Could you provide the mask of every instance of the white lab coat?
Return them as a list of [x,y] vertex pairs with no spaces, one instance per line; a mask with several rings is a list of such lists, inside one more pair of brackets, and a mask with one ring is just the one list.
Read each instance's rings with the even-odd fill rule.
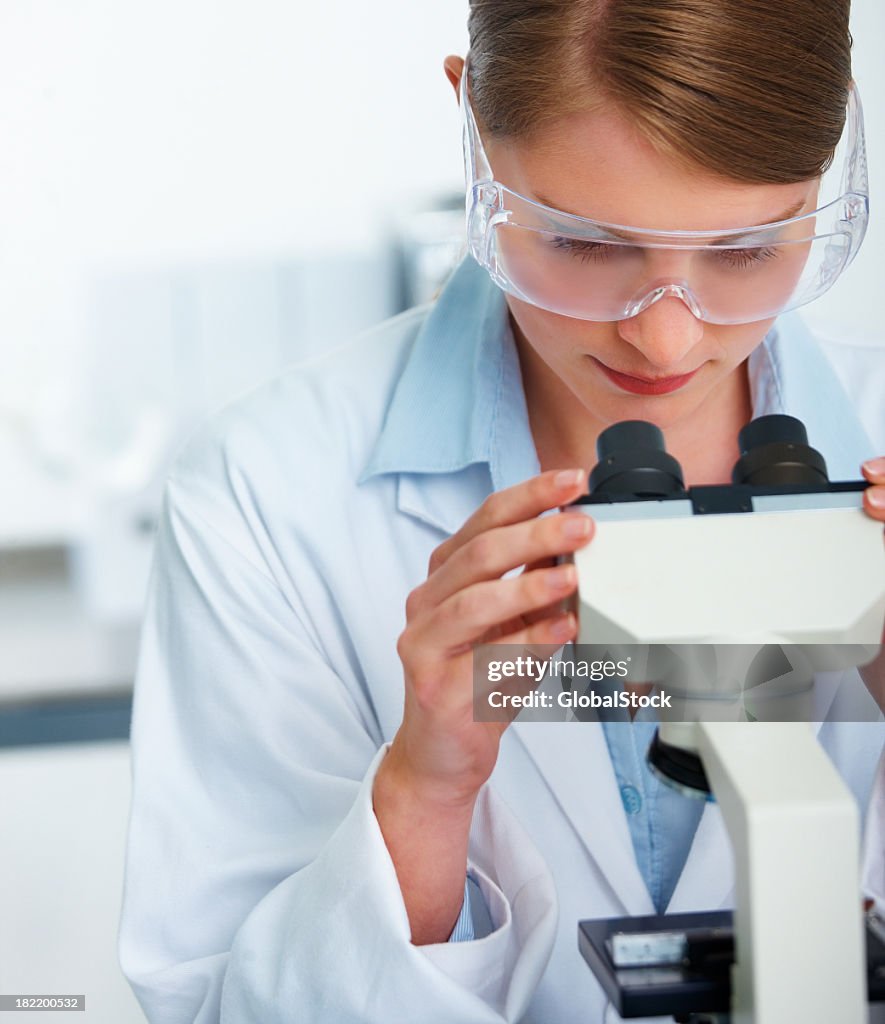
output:
[[[636,861],[605,738],[599,724],[517,723],[504,734],[498,765],[476,804],[469,854],[495,928],[485,939],[414,947],[396,876],[370,804],[373,776],[402,718],[402,672],[395,645],[404,623],[404,597],[425,577],[430,552],[466,519],[490,490],[488,469],[475,465],[426,473],[408,467],[359,479],[390,416],[392,396],[428,312],[425,307],[402,315],[327,357],[291,371],[234,404],[193,438],[177,461],[167,487],[140,655],[132,724],[133,792],[119,948],[121,964],[152,1024],[502,1024],[596,1024],[606,1000],[576,947],[579,918],[654,913]],[[732,862],[718,807],[707,805],[668,911],[707,910],[732,906]],[[824,724],[819,735],[863,807],[883,738],[881,726]],[[871,858],[868,869],[885,892],[885,873]],[[455,331],[457,318],[450,308],[445,329]],[[881,848],[883,822],[872,839]]]

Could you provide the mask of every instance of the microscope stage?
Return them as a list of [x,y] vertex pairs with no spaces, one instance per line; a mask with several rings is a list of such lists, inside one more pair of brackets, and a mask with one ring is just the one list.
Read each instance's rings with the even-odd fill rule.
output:
[[[691,1013],[728,1013],[731,995],[730,966],[733,960],[733,949],[727,939],[732,927],[732,911],[711,912],[585,920],[579,922],[579,947],[582,954],[617,1011],[623,1019],[668,1015],[688,1017]],[[885,1002],[885,945],[867,918],[866,934],[869,1002]],[[692,953],[679,959],[688,946]],[[638,937],[631,943],[630,935]]]

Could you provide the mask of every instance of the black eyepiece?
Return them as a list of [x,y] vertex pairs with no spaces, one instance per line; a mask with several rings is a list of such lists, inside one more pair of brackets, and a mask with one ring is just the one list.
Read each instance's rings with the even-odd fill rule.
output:
[[597,439],[598,462],[589,476],[589,492],[595,495],[647,498],[661,498],[685,493],[683,474],[679,462],[666,452],[663,434],[656,425],[643,421],[622,421],[604,430]]
[[732,479],[735,484],[764,485],[816,485],[828,483],[827,468],[823,456],[808,444],[807,432],[801,421],[788,415],[775,414],[756,418],[744,426],[738,438],[741,455],[733,470]]

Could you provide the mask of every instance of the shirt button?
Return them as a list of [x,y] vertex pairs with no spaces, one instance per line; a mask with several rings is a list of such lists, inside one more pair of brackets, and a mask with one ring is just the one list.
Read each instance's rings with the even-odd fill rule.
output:
[[627,814],[632,815],[638,814],[642,807],[642,799],[638,790],[633,785],[623,785],[620,790],[622,801]]

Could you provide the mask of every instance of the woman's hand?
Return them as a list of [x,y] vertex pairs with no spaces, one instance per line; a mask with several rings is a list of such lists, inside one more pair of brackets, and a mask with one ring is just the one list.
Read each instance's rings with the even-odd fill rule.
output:
[[[559,610],[561,602],[576,590],[576,573],[573,565],[553,565],[554,556],[573,552],[588,542],[594,525],[587,515],[566,513],[538,518],[540,513],[574,500],[585,488],[586,474],[581,471],[553,471],[491,496],[459,531],[432,553],[427,580],[410,594],[406,606],[406,626],[397,647],[404,668],[406,688],[404,718],[390,753],[438,800],[456,803],[471,802],[493,769],[505,723],[478,723],[473,720],[473,645],[494,641],[517,645],[550,644],[558,646],[572,639],[576,631],[575,615]],[[502,575],[524,564],[527,568],[520,575],[502,580]]]
[[[873,485],[864,490],[863,506],[866,513],[881,522],[885,523],[885,456],[865,462],[862,467],[863,476]],[[881,709],[885,712],[885,627],[883,633],[879,654],[873,662],[859,669],[863,680]]]
[[[541,513],[569,503],[586,491],[586,471],[549,471],[517,486],[492,494],[462,528],[432,553],[426,581],[408,595],[405,627],[397,646],[404,671],[405,693],[403,721],[376,776],[373,798],[376,815],[395,866],[406,904],[415,944],[446,940],[462,902],[468,833],[476,796],[494,768],[505,723],[473,721],[473,645],[495,641],[521,645],[549,644],[559,646],[574,638],[577,626],[574,614],[561,611],[561,602],[575,592],[577,579],[574,565],[554,565],[556,556],[571,553],[590,542],[593,521],[584,514],[564,513],[541,517]],[[522,565],[525,571],[506,580],[501,577]]]

